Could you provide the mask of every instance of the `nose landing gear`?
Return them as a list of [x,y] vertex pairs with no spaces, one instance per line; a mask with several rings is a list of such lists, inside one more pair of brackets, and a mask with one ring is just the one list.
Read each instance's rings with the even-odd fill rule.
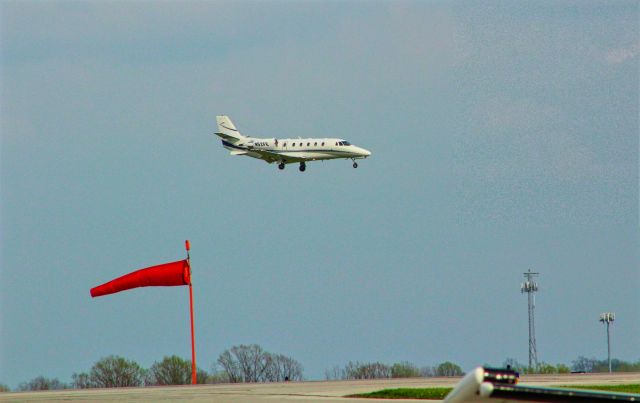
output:
[[281,162],[278,166],[278,167],[280,170],[284,170],[285,166],[284,162]]
[[306,166],[305,162],[300,162],[299,170],[302,172],[304,172],[306,170]]

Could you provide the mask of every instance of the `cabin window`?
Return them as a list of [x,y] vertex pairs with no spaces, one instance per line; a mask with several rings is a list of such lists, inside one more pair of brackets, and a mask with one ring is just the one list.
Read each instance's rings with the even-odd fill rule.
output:
[[285,143],[287,142],[283,143],[283,147],[286,147],[287,143]]
[[308,141],[307,146],[310,146],[310,142],[309,143]]
[[325,142],[321,142],[323,143],[320,145],[324,146],[325,144]]
[[316,142],[315,141],[314,146],[317,146],[319,144]]
[[338,142],[336,142],[335,145],[338,146]]
[[292,143],[292,147],[295,147],[296,143],[294,143],[296,142]]

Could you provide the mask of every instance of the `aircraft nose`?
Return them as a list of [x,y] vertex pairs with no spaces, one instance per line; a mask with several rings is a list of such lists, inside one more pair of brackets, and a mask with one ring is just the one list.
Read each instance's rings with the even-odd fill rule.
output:
[[371,152],[365,149],[362,149],[362,155],[363,153],[364,157],[367,157],[371,155]]

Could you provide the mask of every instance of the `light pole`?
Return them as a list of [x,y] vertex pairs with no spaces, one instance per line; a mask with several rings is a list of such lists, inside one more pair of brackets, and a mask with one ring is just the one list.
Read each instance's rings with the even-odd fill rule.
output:
[[612,371],[611,359],[610,336],[610,325],[615,319],[615,313],[608,312],[600,314],[599,322],[606,323],[607,337],[608,364],[610,374]]

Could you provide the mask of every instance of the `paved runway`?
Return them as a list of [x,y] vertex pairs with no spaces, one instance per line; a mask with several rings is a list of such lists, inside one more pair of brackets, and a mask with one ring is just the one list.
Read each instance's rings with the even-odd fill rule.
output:
[[[435,378],[389,379],[380,380],[276,383],[260,384],[238,384],[128,388],[72,390],[38,392],[0,393],[0,402],[98,402],[105,403],[128,402],[191,402],[195,403],[206,402],[227,402],[231,403],[254,402],[300,402],[307,403],[313,401],[328,403],[372,403],[371,399],[344,399],[345,395],[370,392],[383,389],[405,387],[418,388],[423,387],[454,386],[461,378],[437,377]],[[620,374],[577,374],[555,375],[531,375],[522,377],[520,383],[526,385],[614,384],[640,383],[640,373],[624,373]],[[391,400],[395,403],[412,400]]]

